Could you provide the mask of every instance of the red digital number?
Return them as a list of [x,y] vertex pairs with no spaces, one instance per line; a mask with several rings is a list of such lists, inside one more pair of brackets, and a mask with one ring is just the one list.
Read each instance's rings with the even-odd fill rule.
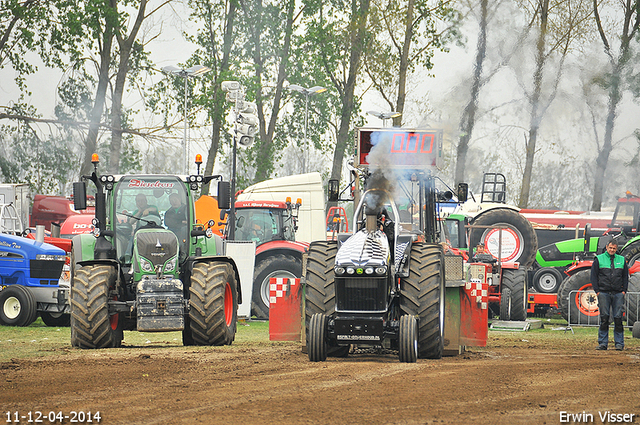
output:
[[[404,133],[395,133],[392,137],[392,141],[390,151],[390,153],[410,154],[413,153],[432,153],[434,140],[434,134]],[[428,142],[428,149],[425,149],[427,144]]]

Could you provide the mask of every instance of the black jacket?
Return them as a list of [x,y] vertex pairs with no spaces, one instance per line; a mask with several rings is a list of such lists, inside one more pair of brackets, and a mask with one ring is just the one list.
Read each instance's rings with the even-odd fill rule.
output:
[[612,257],[606,252],[599,255],[594,259],[591,270],[591,282],[596,293],[603,292],[613,292],[611,293],[627,292],[629,275],[628,266],[623,256],[615,254],[612,262]]

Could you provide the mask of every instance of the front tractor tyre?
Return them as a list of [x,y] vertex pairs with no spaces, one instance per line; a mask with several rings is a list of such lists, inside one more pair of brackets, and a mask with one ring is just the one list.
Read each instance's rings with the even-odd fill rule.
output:
[[626,295],[626,299],[628,308],[626,313],[627,315],[627,322],[630,327],[634,326],[635,322],[640,321],[640,273],[634,273],[630,275],[628,282],[628,290]]
[[418,325],[415,316],[409,315],[402,315],[399,322],[398,346],[399,362],[414,363],[417,361],[418,353]]
[[44,324],[49,327],[70,327],[70,315],[66,313],[40,312],[40,316]]
[[190,307],[189,317],[185,324],[185,330],[183,334],[183,344],[188,345],[207,345],[211,346],[230,345],[235,339],[238,303],[237,284],[233,267],[229,263],[202,262],[194,265],[189,291],[190,295],[189,303]]
[[37,305],[32,293],[28,289],[21,285],[9,285],[0,292],[0,322],[6,325],[23,327],[28,326],[36,320],[37,316]]
[[538,293],[557,293],[559,287],[563,279],[563,275],[556,267],[544,267],[538,269],[534,274],[532,280],[532,285]]
[[598,324],[599,318],[598,300],[590,281],[590,269],[581,270],[564,280],[558,291],[558,298],[562,298],[562,304],[558,303],[561,308],[561,313],[564,319],[568,321],[570,325],[581,325]]
[[[526,272],[523,268],[517,269],[502,269],[502,279],[501,286],[502,290],[501,303],[501,320],[505,320],[522,321],[526,320],[527,312],[527,295]],[[504,292],[509,289],[510,307],[509,319],[502,319],[502,301],[505,297]]]
[[254,273],[255,277],[253,286],[252,303],[252,313],[258,319],[269,319],[270,293],[269,283],[271,278],[300,278],[302,272],[302,268],[300,259],[295,257],[278,254],[261,259],[256,264]]
[[[310,244],[308,253],[306,271],[305,308],[305,323],[307,339],[307,344],[309,341],[310,323],[314,314],[318,313],[329,316],[335,311],[335,276],[334,269],[337,250],[337,242],[333,241],[315,241]],[[350,346],[330,346],[327,350],[327,355],[334,357],[346,357],[349,352]]]
[[500,312],[499,316],[500,320],[505,321],[510,321],[511,319],[512,299],[511,295],[511,290],[508,288],[503,288],[500,295]]
[[415,316],[418,322],[418,358],[424,358],[437,359],[442,357],[444,346],[444,313],[445,291],[444,268],[444,255],[442,247],[438,245],[416,243],[411,247],[410,260],[410,272],[409,277],[401,279],[401,294],[400,305],[402,313]]
[[309,326],[308,341],[308,356],[310,361],[317,362],[326,360],[328,351],[326,336],[328,317],[320,313],[316,313],[311,317]]
[[70,321],[72,346],[87,349],[120,347],[123,338],[122,321],[119,314],[110,314],[108,308],[108,301],[110,297],[110,290],[115,290],[116,274],[115,267],[107,265],[92,265],[79,267],[75,271],[71,289],[71,316]]

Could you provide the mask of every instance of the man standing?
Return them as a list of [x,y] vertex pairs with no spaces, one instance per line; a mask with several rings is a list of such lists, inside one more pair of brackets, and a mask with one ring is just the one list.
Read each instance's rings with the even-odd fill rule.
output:
[[625,294],[628,286],[628,266],[624,257],[616,253],[618,246],[617,241],[612,240],[607,243],[605,252],[595,257],[591,270],[591,282],[598,298],[600,317],[600,324],[598,336],[598,350],[608,350],[608,338],[610,310],[613,314],[614,326],[614,341],[616,350],[624,350],[624,331],[622,323],[622,314]]

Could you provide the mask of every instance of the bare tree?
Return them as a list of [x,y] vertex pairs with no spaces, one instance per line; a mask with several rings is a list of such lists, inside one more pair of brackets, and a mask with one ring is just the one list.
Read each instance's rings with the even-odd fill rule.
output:
[[[600,211],[602,206],[604,178],[611,152],[613,148],[613,134],[618,107],[624,90],[622,82],[622,77],[631,57],[631,42],[637,34],[640,23],[640,5],[638,0],[623,0],[607,3],[594,0],[593,5],[594,17],[610,68],[606,80],[606,84],[608,91],[608,102],[603,143],[597,145],[598,154],[596,160],[596,171],[594,187],[594,194],[591,209],[595,211]],[[624,19],[617,21],[622,23],[619,34],[608,33],[601,17],[601,9],[607,4],[616,4],[620,6]],[[616,52],[610,41],[610,38],[620,40],[619,47]]]
[[[533,75],[533,89],[526,94],[530,109],[530,113],[528,137],[525,141],[525,163],[518,206],[524,208],[528,207],[531,185],[532,171],[540,127],[546,112],[556,97],[563,72],[563,65],[573,42],[583,34],[583,28],[591,14],[583,0],[562,0],[558,1],[540,0],[535,3],[535,9],[529,12],[536,18],[538,26],[538,32],[536,44],[535,65]],[[559,60],[554,75],[548,75],[553,81],[545,93],[544,82],[545,72],[549,74],[549,60],[554,55],[558,56]]]

